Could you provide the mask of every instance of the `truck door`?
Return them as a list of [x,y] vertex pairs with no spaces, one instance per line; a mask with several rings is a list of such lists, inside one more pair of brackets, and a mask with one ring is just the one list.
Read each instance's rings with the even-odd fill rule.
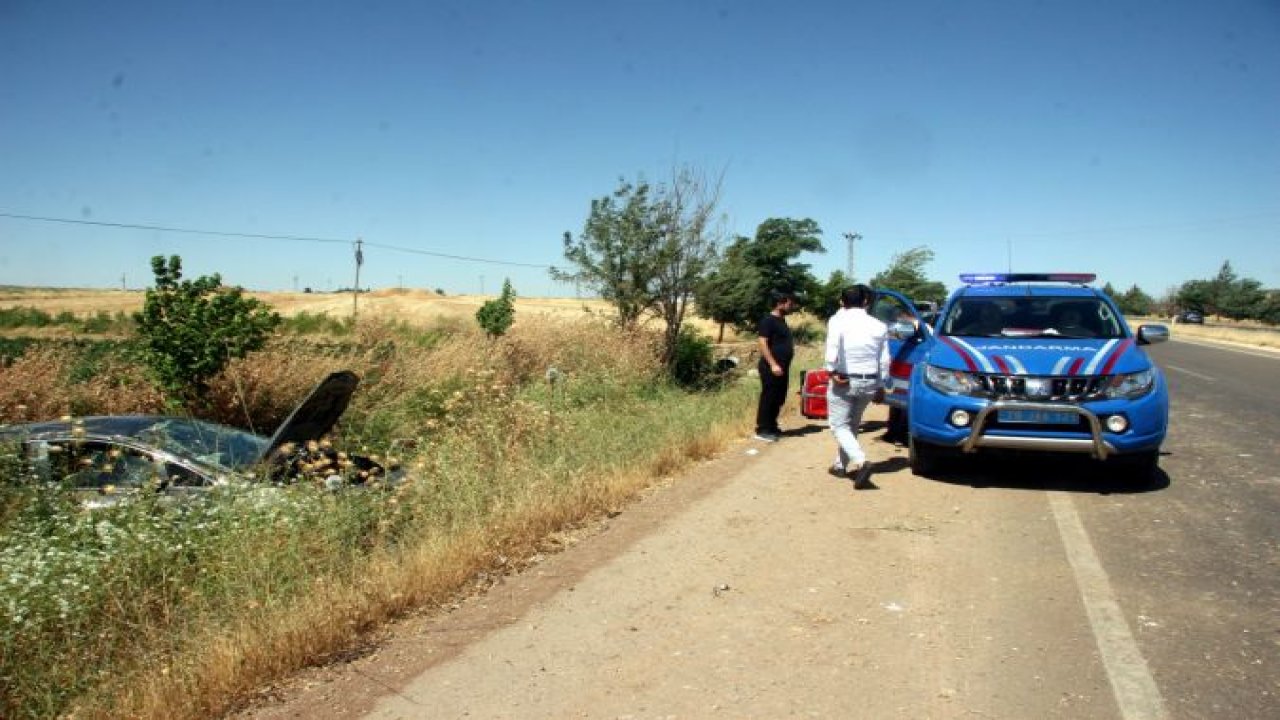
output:
[[909,299],[896,291],[876,288],[876,298],[870,310],[872,315],[890,327],[889,345],[891,358],[890,373],[890,386],[886,389],[885,400],[890,407],[889,432],[890,437],[906,437],[906,412],[912,372],[915,365],[923,355],[926,342],[932,335],[932,328]]

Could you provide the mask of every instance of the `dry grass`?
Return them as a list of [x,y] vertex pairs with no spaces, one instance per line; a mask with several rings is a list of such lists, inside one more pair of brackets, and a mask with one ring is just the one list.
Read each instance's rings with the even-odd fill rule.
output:
[[[286,318],[300,313],[325,314],[337,319],[350,317],[354,307],[358,317],[422,326],[443,321],[474,323],[475,312],[493,296],[469,295],[446,296],[419,289],[388,289],[362,293],[354,304],[351,294],[284,292],[246,292],[248,296],[262,300]],[[101,311],[131,313],[142,309],[144,290],[30,289],[9,287],[0,290],[0,308],[34,308],[54,315],[66,311],[81,317],[89,317]],[[539,324],[548,318],[575,320],[591,315],[612,317],[612,308],[605,302],[595,299],[516,297],[516,324]],[[718,325],[689,314],[687,322],[713,338],[719,333]],[[65,336],[66,330],[49,328],[40,333],[49,336]]]
[[1280,349],[1280,330],[1258,326],[1241,325],[1231,326],[1215,324],[1203,325],[1170,324],[1170,333],[1173,338],[1183,338],[1227,343],[1236,345],[1274,349]]
[[[617,509],[658,478],[670,477],[690,463],[713,455],[747,430],[754,390],[748,382],[716,395],[687,395],[654,381],[659,373],[654,333],[619,334],[608,322],[583,314],[519,320],[508,335],[495,341],[484,336],[470,318],[440,318],[430,331],[413,331],[394,318],[362,321],[357,338],[339,345],[284,341],[233,365],[213,383],[213,412],[222,420],[269,430],[319,378],[333,369],[353,368],[363,381],[342,423],[351,443],[396,443],[412,479],[388,495],[361,495],[374,505],[354,512],[324,513],[285,534],[274,523],[243,527],[223,542],[212,528],[200,532],[208,547],[190,555],[200,565],[169,565],[169,556],[139,548],[134,559],[165,574],[188,571],[197,582],[155,586],[155,619],[129,616],[125,633],[107,605],[84,619],[97,636],[115,638],[110,658],[97,657],[98,650],[27,641],[26,688],[39,687],[36,661],[52,661],[65,670],[64,654],[84,662],[71,713],[77,717],[199,718],[222,714],[262,685],[348,650],[391,617],[448,603],[556,546],[557,534]],[[35,416],[156,410],[164,403],[134,368],[107,364],[86,374],[71,351],[33,349],[0,374],[0,411]],[[123,556],[113,571],[133,587],[147,584],[151,570],[131,570]],[[553,386],[545,378],[551,366],[564,378]],[[280,588],[307,578],[302,592]],[[46,703],[67,702],[50,691]],[[337,559],[324,561],[329,547]]]
[[126,694],[107,710],[83,709],[84,718],[130,717],[163,719],[208,717],[225,713],[236,699],[250,697],[255,690],[298,669],[321,662],[366,641],[369,632],[416,608],[446,607],[464,594],[485,589],[500,577],[528,564],[536,555],[560,548],[556,533],[622,507],[657,478],[670,476],[694,461],[720,450],[741,433],[722,429],[683,445],[671,445],[649,464],[598,477],[566,494],[550,497],[528,494],[483,525],[447,535],[431,532],[410,543],[408,552],[383,554],[372,561],[356,583],[323,583],[285,614],[263,614],[247,620],[229,632],[218,632],[196,643],[201,646],[191,665],[129,685]]
[[[110,414],[159,412],[164,406],[164,396],[146,378],[140,367],[117,359],[105,359],[98,367],[82,369],[78,364],[77,356],[63,348],[38,346],[30,349],[0,372],[0,424],[58,418],[67,415]],[[86,375],[81,381],[74,380],[78,374]]]

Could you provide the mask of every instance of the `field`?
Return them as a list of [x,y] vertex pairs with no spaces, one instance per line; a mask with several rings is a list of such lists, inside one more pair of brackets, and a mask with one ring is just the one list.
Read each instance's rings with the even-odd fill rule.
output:
[[[361,293],[357,302],[349,293],[253,292],[247,293],[269,304],[285,317],[306,313],[340,319],[349,318],[354,309],[359,316],[420,325],[449,320],[470,322],[481,305],[492,297],[476,295],[446,296],[420,289],[386,289]],[[112,315],[118,312],[131,313],[141,308],[144,297],[143,291],[30,288],[0,287],[0,308],[31,308],[55,315],[64,311],[85,317],[102,311]],[[1171,336],[1280,349],[1280,330],[1255,324],[1238,323],[1211,317],[1206,325],[1173,324],[1167,317],[1131,318],[1133,326],[1141,322],[1163,323],[1170,327]],[[572,319],[588,315],[609,316],[612,311],[608,304],[596,299],[562,298],[518,298],[516,302],[516,322],[524,324],[542,318]],[[690,314],[686,322],[710,337],[718,337],[719,326]],[[55,335],[60,333],[58,329],[45,328],[38,332],[25,329],[9,330],[6,334]],[[726,333],[725,341],[750,341],[751,337],[741,338],[730,329]]]
[[[172,514],[152,494],[90,513],[49,483],[33,482],[11,448],[0,455],[0,718],[195,718],[220,716],[260,688],[298,669],[349,653],[390,618],[445,608],[559,546],[563,534],[619,511],[630,499],[689,464],[717,453],[747,433],[756,384],[734,372],[692,389],[669,382],[659,360],[656,328],[624,332],[608,321],[607,307],[578,300],[519,299],[515,325],[502,338],[487,338],[473,318],[484,299],[392,290],[360,295],[360,323],[332,340],[282,336],[213,379],[199,417],[248,427],[274,428],[311,387],[333,369],[352,369],[362,381],[332,443],[407,468],[406,482],[365,492],[337,492],[305,479],[273,487],[251,482],[211,490],[202,502]],[[37,328],[16,324],[5,339],[23,347],[0,366],[0,423],[24,419],[167,411],[166,397],[120,343],[100,336],[81,343],[74,324],[56,323]],[[48,316],[129,313],[143,303],[140,292],[0,289],[0,309],[35,309]],[[258,296],[286,315],[350,315],[351,296],[274,292]]]
[[[341,319],[350,317],[354,309],[358,316],[423,325],[449,319],[472,321],[476,312],[491,296],[469,295],[447,296],[421,289],[387,289],[361,293],[356,301],[350,293],[252,292],[246,293],[267,303],[284,317],[307,313]],[[18,288],[0,286],[0,308],[31,308],[54,315],[65,311],[83,317],[99,313],[131,313],[142,308],[145,292],[130,290]],[[612,312],[609,304],[593,299],[516,297],[516,323],[543,317],[573,319],[589,314],[608,315]],[[713,338],[719,331],[715,324],[691,315],[686,321]]]

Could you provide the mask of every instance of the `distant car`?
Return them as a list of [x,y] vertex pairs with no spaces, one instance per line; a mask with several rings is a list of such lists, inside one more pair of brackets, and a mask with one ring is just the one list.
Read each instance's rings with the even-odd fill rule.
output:
[[283,480],[305,469],[314,476],[318,471],[333,482],[361,484],[388,475],[385,467],[366,457],[342,455],[321,442],[347,407],[359,380],[355,374],[347,371],[330,374],[299,405],[270,438],[220,424],[185,417],[146,415],[97,416],[0,427],[0,445],[20,445],[23,464],[30,473],[44,480],[67,483],[90,506],[110,505],[133,492],[148,488],[176,496],[188,495],[236,480]]
[[1174,318],[1174,323],[1197,324],[1204,324],[1204,318],[1202,313],[1192,310],[1187,310],[1177,314]]

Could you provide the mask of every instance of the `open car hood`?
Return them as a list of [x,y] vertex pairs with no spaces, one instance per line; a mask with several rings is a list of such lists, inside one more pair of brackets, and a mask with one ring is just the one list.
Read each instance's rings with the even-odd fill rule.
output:
[[345,410],[359,382],[359,378],[351,371],[340,371],[331,374],[318,384],[279,427],[270,439],[260,459],[265,462],[278,462],[281,448],[289,444],[303,444],[312,440],[318,440],[331,430]]

